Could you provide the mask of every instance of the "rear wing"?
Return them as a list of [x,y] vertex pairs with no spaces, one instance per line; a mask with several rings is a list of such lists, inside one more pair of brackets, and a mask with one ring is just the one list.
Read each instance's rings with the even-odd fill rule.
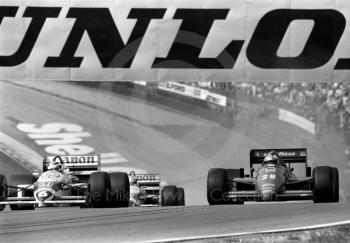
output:
[[137,184],[141,187],[146,191],[156,191],[160,190],[160,175],[158,174],[136,174],[137,179]]
[[[76,174],[85,174],[83,173],[78,173],[81,172],[87,171],[90,175],[91,172],[88,171],[97,171],[100,166],[101,162],[101,156],[99,155],[83,155],[79,156],[58,156],[62,158],[63,164],[69,168],[70,170]],[[50,162],[54,160],[56,156],[46,156],[48,157],[44,157],[43,164],[43,172],[47,171],[47,167]]]
[[138,181],[136,182],[140,185],[138,186],[159,186],[160,184],[160,175],[158,174],[136,174],[137,179]]
[[254,164],[260,164],[263,162],[264,158],[269,152],[273,150],[276,151],[286,164],[287,163],[305,163],[306,167],[307,165],[307,149],[305,148],[298,148],[294,149],[252,149],[250,152],[250,168],[252,168]]

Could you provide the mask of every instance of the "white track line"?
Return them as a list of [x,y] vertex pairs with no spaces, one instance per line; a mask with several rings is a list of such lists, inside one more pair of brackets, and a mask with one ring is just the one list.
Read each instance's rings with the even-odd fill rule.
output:
[[295,231],[304,230],[310,230],[314,229],[330,227],[343,225],[348,224],[350,224],[350,220],[345,220],[347,221],[341,221],[330,223],[323,224],[319,224],[307,226],[295,227],[278,229],[249,232],[232,233],[202,236],[181,237],[169,238],[161,239],[157,240],[143,241],[139,241],[145,243],[169,242],[176,241],[197,240],[211,239],[218,238],[223,238],[240,236],[249,235],[261,234],[272,233],[279,233]]

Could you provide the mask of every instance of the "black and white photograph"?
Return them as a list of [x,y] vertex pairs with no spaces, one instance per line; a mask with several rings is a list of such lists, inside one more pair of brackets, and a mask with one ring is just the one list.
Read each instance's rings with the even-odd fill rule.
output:
[[0,0],[0,242],[198,242],[213,243],[236,242],[350,242],[350,31],[349,27],[350,3],[346,0],[193,0],[131,0]]

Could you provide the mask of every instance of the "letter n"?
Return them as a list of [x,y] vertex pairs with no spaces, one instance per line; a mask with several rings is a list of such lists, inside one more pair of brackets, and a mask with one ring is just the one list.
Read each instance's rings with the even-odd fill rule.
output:
[[59,57],[50,57],[46,60],[45,67],[80,67],[83,57],[76,57],[74,56],[85,30],[88,35],[103,67],[120,68],[129,68],[136,54],[143,37],[147,29],[151,19],[158,19],[162,18],[166,10],[164,9],[131,9],[128,18],[137,19],[136,23],[126,44],[125,45],[116,26],[112,16],[108,8],[71,8],[66,16],[69,18],[77,18]]

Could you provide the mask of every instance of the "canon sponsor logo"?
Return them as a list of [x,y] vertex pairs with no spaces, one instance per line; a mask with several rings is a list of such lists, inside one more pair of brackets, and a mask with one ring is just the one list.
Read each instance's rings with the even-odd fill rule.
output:
[[141,181],[149,181],[156,180],[160,180],[160,178],[158,174],[139,174],[141,175],[136,175],[138,180]]
[[90,155],[87,155],[83,156],[61,156],[62,159],[65,164],[97,164],[99,161],[99,156]]
[[[263,69],[313,69],[321,67],[330,61],[341,41],[345,43],[350,41],[343,38],[346,24],[346,19],[340,10],[332,9],[274,9],[262,15],[254,28],[250,39],[232,39],[220,50],[218,55],[201,57],[201,53],[206,43],[209,32],[219,30],[213,27],[215,23],[226,21],[232,8],[191,8],[187,7],[176,9],[171,19],[181,23],[166,55],[153,58],[150,69],[234,69],[236,61],[242,50],[243,43],[248,42],[244,50],[248,60],[253,66]],[[168,8],[131,8],[126,18],[135,21],[134,25],[128,38],[122,38],[120,31],[109,8],[97,7],[69,7],[67,13],[61,16],[62,7],[44,6],[44,3],[39,6],[27,6],[23,12],[19,10],[19,6],[0,6],[0,24],[5,26],[8,22],[3,19],[16,18],[22,18],[30,20],[25,33],[21,40],[16,40],[19,44],[17,49],[11,55],[0,55],[0,66],[5,67],[17,66],[26,62],[36,45],[37,40],[44,26],[48,20],[60,18],[75,19],[74,23],[59,55],[47,57],[44,63],[44,68],[80,68],[84,57],[75,55],[84,34],[86,33],[95,51],[102,68],[116,68],[127,69],[131,67],[140,47],[144,40],[151,22],[164,19]],[[299,55],[282,56],[277,53],[291,23],[299,20],[313,21],[313,26],[310,33],[306,33],[307,39]],[[340,52],[344,56],[335,57],[334,70],[350,70],[350,53]],[[196,36],[195,44],[191,45],[183,42],[189,36]],[[164,33],[173,34],[171,29],[163,28]],[[232,28],[232,37],[236,28]],[[183,88],[180,86],[172,88]],[[6,39],[7,35],[1,38]],[[48,35],[47,40],[51,40]]]

